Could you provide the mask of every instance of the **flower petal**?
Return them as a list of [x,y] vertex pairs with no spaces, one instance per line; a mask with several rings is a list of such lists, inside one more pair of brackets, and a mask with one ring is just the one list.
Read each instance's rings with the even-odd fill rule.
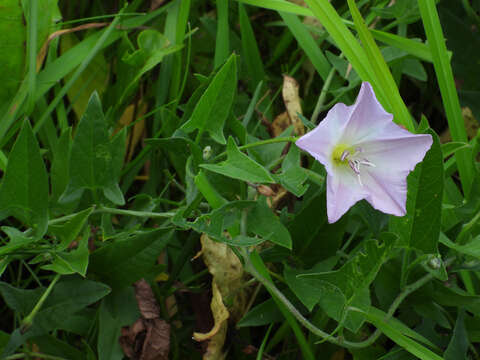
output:
[[342,137],[342,142],[353,144],[359,142],[374,138],[376,137],[377,131],[381,130],[389,124],[392,124],[393,115],[386,112],[375,96],[375,94],[371,86],[368,82],[363,82],[355,103],[351,107],[351,114]]
[[324,120],[321,121],[318,126],[296,141],[296,145],[303,150],[308,152],[317,160],[329,169],[330,165],[331,154],[334,146],[342,135],[345,126],[350,116],[351,108],[341,103],[337,103],[328,113]]
[[393,131],[384,133],[382,138],[359,143],[354,145],[362,149],[362,155],[371,162],[376,165],[376,170],[388,173],[397,173],[396,176],[399,176],[398,172],[406,172],[406,174],[414,169],[417,163],[423,160],[426,153],[430,148],[433,142],[431,134],[412,134],[392,123],[388,128],[393,127],[400,129],[401,133]]
[[406,214],[407,181],[406,179],[408,175],[423,158],[433,142],[431,135],[427,134],[411,134],[407,132],[403,138],[393,138],[386,140],[381,140],[371,141],[360,144],[366,159],[377,166],[362,172],[362,181],[367,188],[370,194],[367,199],[373,207],[383,212],[398,216],[402,216]]
[[407,183],[406,178],[408,174],[408,171],[402,174],[396,173],[381,172],[372,170],[362,172],[362,181],[369,194],[366,199],[374,208],[385,213],[403,217],[406,213]]
[[332,167],[333,173],[329,171],[327,178],[327,214],[329,223],[334,223],[347,212],[350,207],[360,200],[364,199],[368,196],[367,189],[361,186],[355,174],[346,167],[340,166]]

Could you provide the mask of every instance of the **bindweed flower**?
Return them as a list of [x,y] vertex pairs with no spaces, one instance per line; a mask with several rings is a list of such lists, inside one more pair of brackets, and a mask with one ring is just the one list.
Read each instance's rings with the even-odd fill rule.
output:
[[328,113],[326,117],[316,128],[297,140],[296,145],[309,153],[326,167],[327,175],[327,214],[329,223],[336,222],[352,205],[365,198],[376,210],[401,217],[406,214],[407,176],[424,157],[433,142],[430,134],[413,134],[392,122],[393,116],[385,111],[376,98],[371,85],[367,82],[363,82],[355,103],[351,107],[339,102]]

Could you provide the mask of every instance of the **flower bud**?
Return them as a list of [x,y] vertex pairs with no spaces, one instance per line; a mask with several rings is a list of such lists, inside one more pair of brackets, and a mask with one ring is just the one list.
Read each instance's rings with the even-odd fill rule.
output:
[[212,153],[212,151],[211,146],[207,145],[203,150],[203,160],[207,160],[211,157]]

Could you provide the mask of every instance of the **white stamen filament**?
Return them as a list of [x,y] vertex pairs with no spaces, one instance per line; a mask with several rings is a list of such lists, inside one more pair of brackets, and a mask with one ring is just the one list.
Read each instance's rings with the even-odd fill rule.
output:
[[355,157],[364,151],[362,149],[358,147],[353,154],[346,150],[342,153],[341,160],[341,161],[348,160],[348,163],[350,167],[354,172],[357,176],[358,181],[361,186],[363,186],[363,183],[361,179],[360,172],[360,166],[362,165],[372,167],[376,167],[376,165],[365,158],[360,159],[356,158]]

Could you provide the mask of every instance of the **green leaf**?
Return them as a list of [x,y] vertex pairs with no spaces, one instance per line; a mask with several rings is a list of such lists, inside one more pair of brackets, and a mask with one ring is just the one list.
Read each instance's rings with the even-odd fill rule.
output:
[[[380,243],[376,240],[370,240],[366,241],[363,248],[349,261],[338,270],[334,271],[319,273],[310,273],[299,275],[302,280],[311,281],[309,285],[313,288],[317,287],[320,293],[319,300],[322,300],[321,305],[327,313],[327,314],[339,322],[343,319],[345,310],[350,306],[359,307],[367,310],[370,304],[369,287],[375,278],[381,266],[390,256],[396,238],[393,234],[385,233],[383,237],[384,241]],[[356,333],[363,323],[364,319],[358,314],[349,312],[345,319],[345,326]]]
[[271,9],[294,14],[313,17],[314,16],[311,10],[305,7],[287,1],[281,0],[238,0],[239,2],[255,6],[258,6]]
[[433,61],[430,49],[426,44],[416,39],[411,39],[407,38],[397,35],[382,31],[371,29],[370,31],[376,40],[380,41],[388,45],[393,46],[406,52],[420,59],[426,61],[431,62]]
[[468,334],[465,327],[465,312],[461,309],[458,314],[454,330],[453,336],[450,341],[447,349],[444,354],[444,360],[467,359],[467,352],[469,344]]
[[439,242],[448,247],[460,253],[471,256],[475,258],[480,259],[480,235],[476,237],[466,244],[462,245],[457,244],[453,242],[443,233],[440,233]]
[[48,229],[49,233],[55,236],[60,240],[60,244],[56,248],[57,251],[63,251],[77,238],[79,234],[93,210],[93,207],[84,210],[73,215],[74,216],[64,224],[60,225],[54,225],[56,224],[49,225]]
[[407,202],[407,214],[402,217],[391,217],[390,222],[390,230],[399,236],[399,245],[419,250],[425,253],[438,253],[437,244],[440,232],[443,188],[443,159],[439,142],[438,137],[431,129],[429,132],[433,138],[433,143],[431,149],[427,152],[423,161],[417,165],[415,169],[408,177],[407,181],[408,185]]
[[254,307],[237,322],[236,327],[243,327],[262,326],[266,325],[283,320],[282,314],[275,303],[274,299],[270,299]]
[[210,205],[215,209],[220,207],[226,204],[227,200],[212,186],[207,177],[207,176],[203,170],[200,170],[198,174],[194,178],[194,182],[196,186],[200,192],[205,198]]
[[171,137],[167,138],[149,139],[145,139],[145,143],[150,145],[154,147],[158,147],[163,150],[170,156],[176,155],[175,156],[182,159],[183,166],[184,166],[189,156],[193,155],[193,158],[197,164],[198,163],[203,162],[202,157],[202,152],[199,146],[187,137],[182,137],[174,135]]
[[0,188],[0,219],[4,219],[8,216],[13,216],[23,221],[34,229],[35,234],[38,238],[44,235],[47,229],[48,215],[48,193],[49,189],[48,178],[45,166],[40,153],[40,149],[28,121],[25,121],[9,156],[6,172]]
[[300,152],[299,148],[295,146],[291,146],[289,151],[282,164],[282,173],[273,175],[276,180],[290,192],[296,196],[299,197],[303,196],[307,190],[309,186],[304,184],[308,177],[307,173],[303,171],[303,169],[300,165]]
[[52,191],[51,202],[56,203],[68,185],[69,179],[69,161],[72,142],[70,126],[67,130],[62,133],[58,141],[57,146],[53,154],[53,159],[51,169],[51,181]]
[[133,287],[126,287],[113,292],[103,299],[98,310],[98,338],[97,342],[98,360],[122,359],[124,355],[120,346],[119,339],[122,333],[122,327],[133,324],[140,316],[135,296]]
[[292,248],[292,240],[289,232],[285,226],[281,223],[279,219],[267,205],[265,199],[261,199],[256,202],[256,206],[252,210],[248,212],[247,219],[247,229],[265,240],[268,240],[280,246],[290,249]]
[[90,259],[89,272],[94,273],[98,276],[105,282],[115,287],[129,286],[134,282],[142,277],[152,269],[157,258],[173,236],[171,229],[158,229],[156,230],[135,232],[122,239],[118,239],[114,242],[99,249],[90,255]]
[[127,54],[122,60],[139,69],[132,71],[133,75],[132,78],[120,97],[118,103],[122,104],[138,84],[141,77],[146,73],[151,70],[162,61],[165,56],[171,54],[180,50],[184,46],[178,45],[171,46],[168,38],[157,31],[152,29],[143,30],[138,36],[137,39],[139,49],[131,54]]
[[[32,327],[22,335],[18,328],[11,336],[9,342],[1,355],[2,358],[12,353],[27,340],[32,337],[45,334],[54,329],[62,329],[66,318],[103,298],[110,292],[110,288],[104,284],[74,276],[70,276],[63,279],[56,284],[40,310],[36,315]],[[29,313],[38,300],[37,294],[43,294],[43,287],[35,290],[35,291],[16,289],[8,286],[9,291],[8,296],[14,295],[17,300],[21,293],[32,308],[26,309]],[[0,291],[5,297],[5,290],[6,286],[0,283]],[[9,300],[12,304],[16,304],[10,296]]]
[[[71,72],[78,68],[73,76],[79,75],[93,59],[98,50],[102,49],[110,45],[125,34],[124,30],[120,31],[112,32],[115,23],[112,28],[96,32],[82,41],[57,59],[47,64],[43,70],[38,73],[36,81],[36,101],[40,98],[63,78]],[[27,95],[28,86],[21,86],[14,99],[10,104],[8,112],[5,112],[0,121],[0,139],[4,140],[4,136],[16,117],[24,113],[25,108],[21,106]],[[122,21],[122,25],[129,29],[137,28],[160,14],[169,7],[165,6],[146,15],[140,15]],[[62,88],[63,94],[58,94],[58,103],[68,90]],[[108,32],[107,37],[102,37],[106,32]],[[50,26],[46,32],[51,33]],[[74,85],[67,82],[69,86]],[[56,105],[54,104],[52,111]],[[40,4],[44,3],[43,0]]]
[[410,59],[408,58],[403,61],[402,70],[403,73],[421,81],[427,81],[428,77],[428,76],[421,62],[415,59]]
[[232,106],[236,91],[237,83],[236,55],[232,54],[215,76],[199,100],[189,120],[183,125],[181,129],[188,133],[198,129],[200,134],[205,131],[209,133],[213,140],[221,144],[225,144],[225,139],[223,133],[223,128]]
[[87,228],[83,237],[78,243],[78,247],[75,249],[68,252],[59,252],[53,253],[53,263],[42,266],[42,269],[53,271],[62,275],[67,275],[77,273],[84,277],[87,271],[89,256],[88,241],[91,229]]
[[18,88],[23,78],[25,70],[26,56],[25,51],[26,29],[22,6],[20,1],[16,0],[7,0],[2,3],[2,20],[0,23],[0,57],[0,63],[3,70],[0,78],[2,85],[0,92],[0,109],[5,110],[4,107]]
[[201,164],[200,167],[210,171],[214,172],[236,179],[249,182],[258,183],[274,183],[275,181],[267,170],[259,164],[240,151],[231,137],[228,139],[227,150],[227,160],[218,164]]
[[122,169],[124,162],[127,145],[126,147],[127,130],[126,127],[120,131],[111,139],[112,167],[112,172],[111,177],[116,180],[112,182],[107,186],[103,188],[103,192],[106,198],[113,202],[115,204],[122,205],[125,203],[124,199],[123,194],[119,186],[118,181],[120,178]]
[[[201,216],[191,223],[182,218],[180,214],[173,218],[174,224],[185,229],[192,229],[199,233],[205,233],[212,239],[236,246],[246,246],[255,245],[268,240],[278,245],[291,249],[291,239],[290,234],[286,228],[267,205],[265,199],[257,201],[233,201],[225,204],[217,208],[210,213]],[[244,212],[247,212],[247,224],[246,235],[238,235],[240,222]],[[227,229],[232,238],[225,236]]]
[[[409,337],[422,343],[437,351],[441,351],[442,350],[428,339],[412,329],[404,323],[393,316],[392,318],[388,319],[388,323],[394,327],[404,335]],[[368,313],[373,317],[380,319],[385,319],[388,314],[381,310],[374,307],[369,307]]]
[[374,325],[393,341],[406,350],[417,357],[422,360],[442,360],[442,358],[427,348],[421,345],[415,341],[401,333],[401,330],[393,325],[393,323],[383,320],[385,319],[377,314],[366,311],[359,309],[354,309],[360,312]]
[[81,119],[76,132],[71,151],[69,170],[70,180],[67,188],[59,200],[65,203],[79,198],[85,189],[95,191],[98,189],[102,189],[109,200],[120,206],[124,203],[123,196],[118,188],[118,171],[115,160],[115,152],[118,148],[118,143],[110,141],[107,131],[107,124],[103,114],[102,107],[98,94],[94,92],[90,99],[85,112]]
[[36,240],[34,237],[28,237],[22,232],[15,228],[11,227],[4,226],[0,229],[7,234],[10,240],[8,243],[0,247],[0,256],[3,256],[7,254],[14,253],[18,249],[20,249]]
[[[301,275],[305,275],[305,271],[296,270],[285,265],[284,276],[286,282],[295,295],[297,296],[309,311],[312,311],[315,305],[317,305],[325,294],[325,292],[328,292],[330,300],[337,300],[338,298],[340,304],[345,304],[345,298],[339,289],[335,287],[333,287],[329,290],[325,288],[329,285],[328,283],[312,279],[297,276]],[[341,310],[337,316],[341,317]]]
[[[268,286],[267,289],[283,315],[288,323],[295,336],[301,351],[304,359],[309,360],[315,359],[311,347],[307,342],[303,333],[303,332],[292,313],[288,310],[286,306],[279,300],[274,291],[273,292]],[[249,261],[251,262],[246,265],[253,267],[255,272],[259,273],[266,281],[273,284],[273,282],[268,270],[259,254],[257,252],[253,251],[250,255]],[[248,266],[247,269],[248,272]]]
[[59,340],[55,336],[51,335],[44,335],[42,336],[38,336],[31,338],[32,343],[34,343],[41,349],[42,353],[47,355],[54,356],[62,358],[67,358],[71,360],[85,360],[85,357],[82,351],[64,341]]
[[443,156],[444,159],[449,156],[455,153],[459,150],[469,147],[471,147],[470,144],[463,142],[447,142],[449,143],[442,144],[441,147],[442,152]]
[[42,286],[32,290],[30,289],[26,289],[16,288],[9,284],[5,282],[0,282],[0,293],[4,301],[9,308],[25,316],[31,311],[45,290]]

